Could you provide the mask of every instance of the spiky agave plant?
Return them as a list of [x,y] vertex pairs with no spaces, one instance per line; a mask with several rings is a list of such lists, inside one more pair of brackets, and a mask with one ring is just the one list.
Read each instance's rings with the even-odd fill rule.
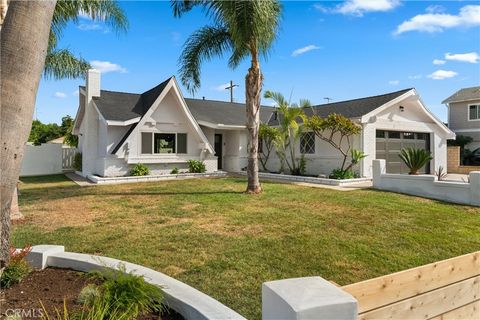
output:
[[405,148],[401,150],[401,151],[399,156],[406,165],[410,170],[409,174],[414,175],[418,174],[418,170],[425,166],[429,161],[433,159],[430,152],[426,150],[422,149],[410,148]]

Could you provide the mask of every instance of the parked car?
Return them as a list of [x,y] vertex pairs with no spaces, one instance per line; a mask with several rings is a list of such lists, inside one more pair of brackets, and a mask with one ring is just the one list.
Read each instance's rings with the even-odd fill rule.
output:
[[469,155],[467,159],[467,163],[465,164],[472,165],[480,165],[480,148],[476,148],[478,149],[473,150],[470,155]]

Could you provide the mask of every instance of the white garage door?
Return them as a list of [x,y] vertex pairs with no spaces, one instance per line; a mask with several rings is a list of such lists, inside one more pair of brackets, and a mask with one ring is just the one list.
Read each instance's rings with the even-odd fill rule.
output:
[[[399,156],[400,152],[403,148],[412,148],[430,150],[430,133],[408,132],[392,131],[380,130],[376,130],[376,159],[386,159],[386,169],[387,173],[409,173],[408,169]],[[423,169],[419,170],[419,173],[430,173],[430,163],[428,163]]]

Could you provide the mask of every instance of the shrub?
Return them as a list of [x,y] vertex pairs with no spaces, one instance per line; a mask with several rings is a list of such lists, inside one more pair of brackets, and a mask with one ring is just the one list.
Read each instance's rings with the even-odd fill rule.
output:
[[[91,286],[85,294],[86,304],[93,300],[91,307],[95,307],[95,303],[98,303],[98,298],[101,298],[103,306],[108,306],[108,310],[113,310],[120,313],[126,313],[129,319],[136,319],[141,315],[151,312],[156,312],[160,313],[163,309],[162,300],[163,302],[163,294],[160,288],[146,282],[142,276],[136,275],[131,273],[127,273],[124,265],[120,264],[117,270],[104,269],[103,271],[95,271],[91,273],[92,277],[103,281],[102,285],[97,286],[98,293]],[[112,319],[116,317],[109,316],[108,319]]]
[[356,175],[355,174],[352,170],[342,170],[341,168],[337,168],[336,170],[335,168],[329,176],[330,179],[338,179],[336,180],[350,179],[355,178]]
[[179,174],[179,169],[175,167],[175,168],[172,169],[170,173],[173,174]]
[[447,176],[447,174],[444,169],[443,166],[439,166],[438,169],[439,170],[435,172],[436,177],[437,175],[437,180],[440,181],[444,180]]
[[5,289],[10,287],[15,284],[21,282],[32,270],[25,259],[27,255],[31,250],[31,246],[27,246],[20,250],[21,251],[16,252],[15,248],[10,248],[10,262],[7,267],[6,266],[0,278],[0,287]]
[[204,163],[200,161],[196,160],[188,160],[187,162],[190,174],[191,173],[202,173],[206,172],[206,167]]
[[430,152],[426,150],[422,149],[409,148],[405,148],[401,150],[401,151],[399,156],[406,165],[410,170],[409,174],[413,175],[418,174],[418,170],[425,166],[429,161],[433,159]]
[[76,152],[73,158],[72,166],[75,170],[80,171],[82,171],[82,153],[80,152]]
[[302,154],[300,158],[299,167],[299,171],[301,176],[305,175],[306,171],[306,160],[304,155]]
[[130,172],[131,176],[145,176],[150,174],[150,172],[149,168],[145,165],[141,163],[138,163],[132,168]]

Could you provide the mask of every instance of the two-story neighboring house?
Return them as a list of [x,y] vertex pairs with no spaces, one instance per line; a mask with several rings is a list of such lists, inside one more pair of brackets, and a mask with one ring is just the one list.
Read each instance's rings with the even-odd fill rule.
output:
[[443,101],[442,103],[446,104],[448,108],[448,127],[458,135],[469,136],[473,138],[473,142],[466,146],[471,150],[473,150],[480,147],[480,86],[475,87],[463,88],[458,91]]

